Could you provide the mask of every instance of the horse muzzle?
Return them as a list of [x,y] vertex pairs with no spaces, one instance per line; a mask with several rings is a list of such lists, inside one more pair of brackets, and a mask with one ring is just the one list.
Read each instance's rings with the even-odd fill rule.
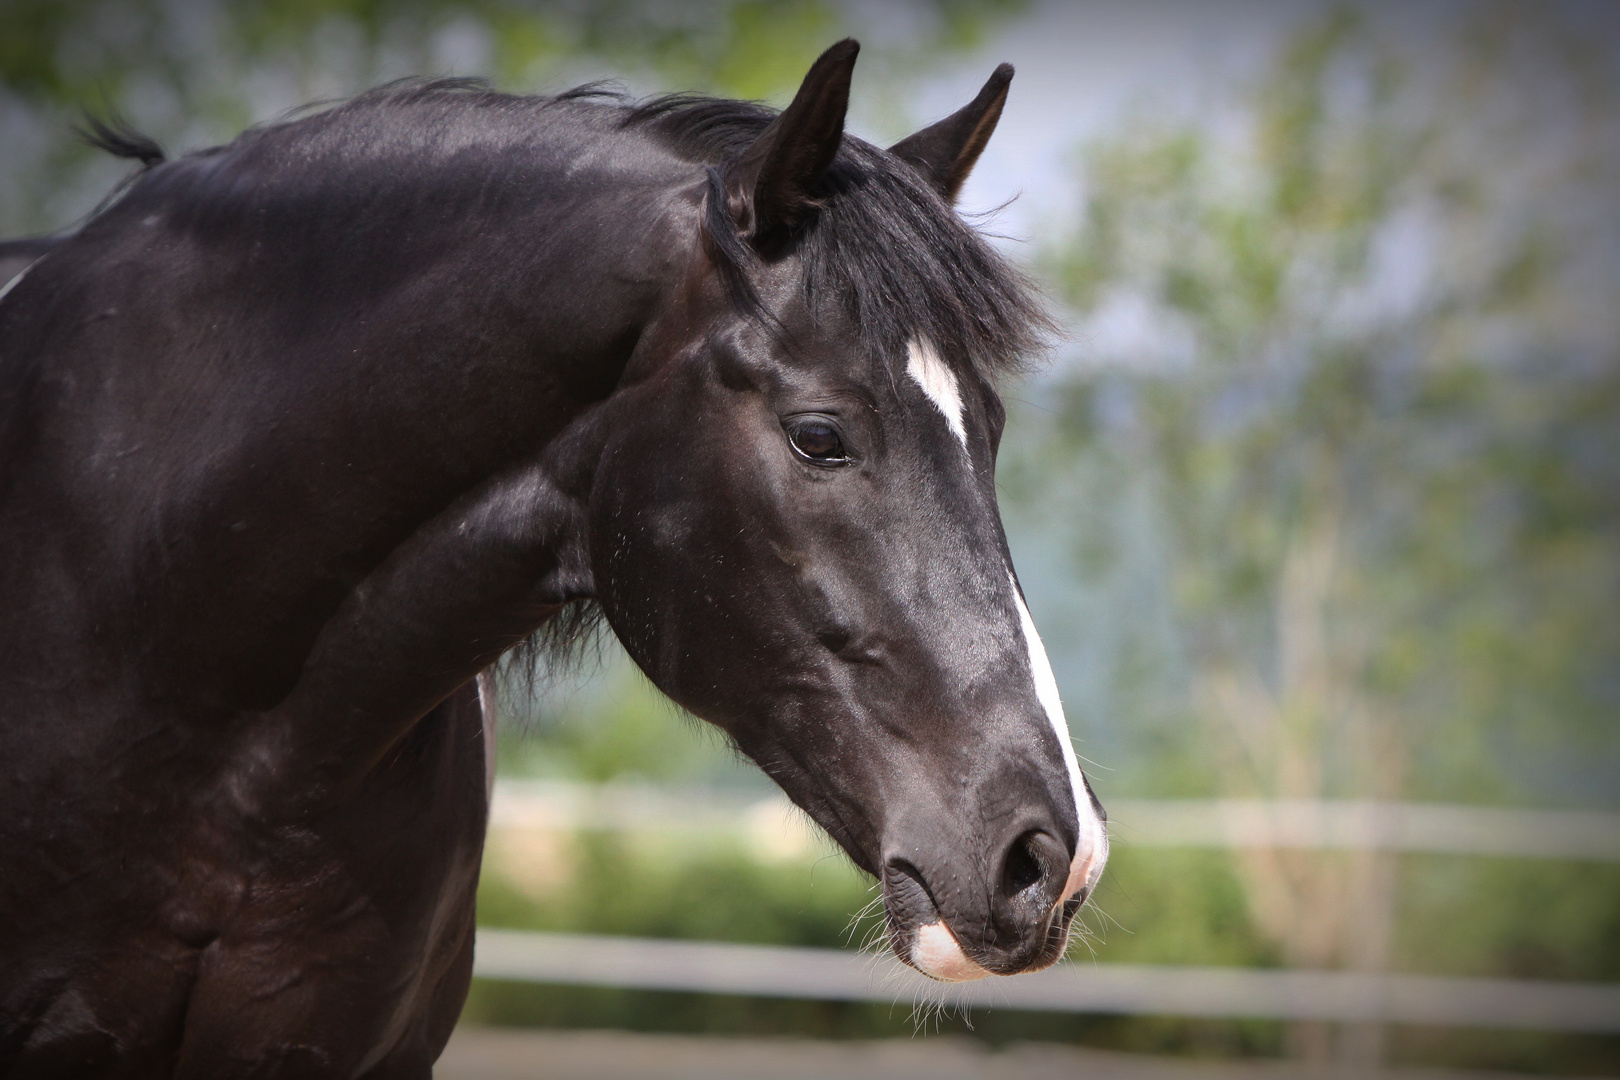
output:
[[1089,830],[1083,820],[1079,848],[1072,856],[1050,831],[1032,828],[1018,833],[988,864],[996,868],[992,874],[975,874],[945,858],[928,860],[897,854],[885,860],[883,885],[889,943],[901,960],[937,981],[956,982],[1042,970],[1057,962],[1065,953],[1073,920],[1093,890],[1106,861],[1107,841],[1100,822]]

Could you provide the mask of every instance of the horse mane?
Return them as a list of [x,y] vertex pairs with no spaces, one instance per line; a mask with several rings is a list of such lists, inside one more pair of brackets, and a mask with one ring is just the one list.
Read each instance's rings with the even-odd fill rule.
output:
[[[829,303],[842,304],[868,355],[903,364],[910,339],[925,337],[948,362],[963,364],[986,383],[1023,371],[1029,357],[1040,353],[1056,331],[1031,280],[1001,257],[909,164],[867,141],[847,134],[826,179],[821,205],[795,238],[794,249],[804,267],[805,301],[812,312]],[[429,109],[436,125],[495,112],[525,116],[560,108],[580,108],[595,114],[586,121],[647,131],[683,157],[708,168],[710,190],[703,224],[712,248],[743,312],[757,317],[763,313],[749,285],[748,269],[758,258],[738,234],[723,197],[722,177],[726,168],[779,113],[758,103],[677,93],[636,101],[611,82],[592,82],[551,95],[527,96],[497,92],[483,79],[412,77],[385,84],[344,101],[316,103],[296,109],[273,122],[249,128],[229,144],[195,152],[187,157],[211,157],[287,131],[318,114],[333,120]],[[89,142],[119,156],[139,159],[146,174],[165,159],[157,144],[120,121],[90,118],[83,133]],[[387,139],[386,129],[372,129],[376,139]]]
[[99,116],[87,114],[77,130],[83,141],[93,147],[120,158],[138,160],[143,167],[149,168],[166,160],[165,152],[155,140],[134,128],[128,121],[117,115]]
[[[794,250],[805,268],[803,283],[810,311],[823,302],[842,303],[868,354],[903,363],[907,344],[914,336],[929,340],[944,358],[960,358],[984,382],[1023,373],[1030,357],[1040,354],[1056,330],[1032,281],[1003,258],[939,196],[911,165],[865,140],[847,134],[828,175],[821,207],[796,239]],[[649,131],[680,155],[710,168],[704,228],[740,309],[758,318],[764,312],[749,287],[747,270],[756,258],[728,213],[722,183],[724,167],[743,152],[779,113],[759,103],[678,92],[636,101],[610,81],[592,82],[551,95],[528,97],[499,94],[481,79],[402,79],[351,99],[351,105],[416,103],[453,95],[481,99],[484,103],[545,108],[580,103],[616,107],[620,129]]]
[[[1042,352],[1056,330],[1032,281],[998,254],[907,162],[866,141],[847,133],[826,178],[820,206],[793,240],[804,270],[802,286],[809,311],[842,304],[864,353],[903,370],[910,340],[924,338],[947,360],[988,385],[1024,371],[1029,358]],[[312,104],[245,131],[228,145],[196,151],[189,158],[208,158],[280,134],[320,115],[331,120],[428,108],[439,122],[490,112],[526,116],[563,107],[588,111],[587,122],[646,132],[686,159],[707,167],[709,188],[703,228],[742,313],[763,315],[747,272],[759,258],[739,235],[724,198],[723,171],[779,114],[763,104],[678,93],[636,101],[610,83],[592,82],[552,95],[526,96],[496,92],[483,80],[467,78],[407,78],[378,87],[344,101]],[[568,668],[589,657],[604,619],[596,603],[581,600],[564,608],[502,661],[503,672],[533,690],[540,666]],[[92,122],[87,136],[103,150],[141,161],[148,176],[163,159],[158,145],[122,123]]]

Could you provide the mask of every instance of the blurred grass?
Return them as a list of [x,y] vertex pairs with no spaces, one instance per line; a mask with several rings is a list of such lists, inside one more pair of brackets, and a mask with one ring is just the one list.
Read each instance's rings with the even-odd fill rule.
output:
[[[487,861],[478,910],[481,924],[508,928],[838,948],[865,940],[876,920],[855,925],[853,917],[871,897],[869,880],[839,855],[771,863],[754,856],[739,837],[580,833],[566,843],[567,871],[539,890],[516,883],[521,871],[494,855]],[[1405,861],[1396,970],[1417,973],[1611,981],[1620,976],[1620,913],[1608,899],[1620,893],[1620,867],[1499,859],[1408,855]],[[1098,895],[1098,907],[1086,916],[1097,936],[1075,944],[1068,961],[1278,967],[1278,951],[1253,929],[1240,881],[1227,852],[1118,847]],[[464,1017],[474,1023],[854,1039],[910,1035],[920,1022],[907,999],[891,1006],[482,982],[476,983]],[[1205,1055],[1275,1055],[1283,1052],[1283,1024],[1148,1017],[1089,1017],[982,1010],[928,1020],[929,1029],[970,1035],[996,1043],[1032,1038],[1141,1052]],[[1527,1033],[1413,1028],[1396,1030],[1390,1057],[1405,1064],[1599,1075],[1620,1070],[1620,1039]]]
[[554,888],[540,892],[518,886],[499,864],[488,865],[479,898],[479,917],[482,924],[523,929],[840,948],[857,931],[851,917],[870,900],[869,881],[841,856],[772,866],[753,858],[735,842],[669,844],[666,839],[649,843],[613,833],[582,833],[574,837],[566,857],[571,866]]
[[[740,820],[737,831],[548,832],[499,828],[492,833],[479,900],[480,923],[503,928],[837,948],[859,945],[879,929],[876,916],[856,925],[854,917],[873,897],[871,881],[825,841],[810,851],[770,857]],[[1402,857],[1393,971],[1425,974],[1614,981],[1620,972],[1620,866],[1514,859],[1411,855]],[[503,775],[755,787],[763,796],[772,790],[716,736],[662,700],[610,647],[596,682],[527,704],[500,744]],[[1279,967],[1279,948],[1257,928],[1231,852],[1135,847],[1120,843],[1085,920],[1090,933],[1071,948],[1069,962]],[[464,1016],[475,1023],[855,1039],[911,1035],[919,1021],[908,1000],[888,1005],[796,1001],[479,981]],[[983,1010],[967,1016],[932,1018],[930,1029],[971,1035],[994,1043],[1037,1039],[1132,1051],[1216,1056],[1281,1054],[1286,1044],[1284,1024],[1153,1017],[1090,1017]],[[1620,1071],[1620,1040],[1542,1034],[1413,1028],[1396,1030],[1390,1057],[1402,1063],[1576,1074]]]
[[[761,860],[738,835],[583,833],[564,838],[557,867],[538,886],[528,883],[497,829],[480,891],[479,918],[483,925],[520,929],[837,948],[861,945],[878,928],[875,917],[856,924],[854,917],[874,896],[872,880],[837,853],[786,860]],[[1417,974],[1587,981],[1620,980],[1620,866],[1519,859],[1410,855],[1404,857],[1395,971]],[[1117,846],[1085,920],[1089,931],[1071,947],[1070,962],[1279,967],[1277,948],[1253,929],[1243,888],[1229,852]]]

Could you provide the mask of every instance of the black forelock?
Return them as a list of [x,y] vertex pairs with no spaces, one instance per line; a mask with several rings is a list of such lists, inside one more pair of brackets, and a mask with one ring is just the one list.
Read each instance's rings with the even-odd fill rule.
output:
[[[908,340],[922,336],[944,356],[962,358],[984,380],[1020,370],[1029,356],[1044,347],[1054,327],[1031,280],[1012,266],[956,214],[912,166],[862,139],[847,134],[826,179],[820,207],[798,234],[793,248],[804,266],[805,299],[812,312],[827,304],[841,304],[868,353],[889,359],[904,355]],[[747,287],[747,270],[754,258],[726,207],[720,179],[725,165],[745,151],[778,113],[757,103],[674,94],[629,106],[623,125],[651,129],[682,154],[711,167],[706,225],[713,248],[743,306],[757,306]]]

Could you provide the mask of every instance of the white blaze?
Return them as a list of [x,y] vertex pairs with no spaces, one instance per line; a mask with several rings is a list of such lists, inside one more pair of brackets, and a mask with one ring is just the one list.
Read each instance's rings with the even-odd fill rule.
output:
[[[1044,646],[1010,571],[1009,582],[1020,619],[1036,694],[1054,730],[1067,770],[1079,824],[1076,850],[1060,903],[1093,884],[1107,856],[1108,842],[1104,824],[1092,803],[1073,748],[1054,675]],[[907,372],[942,414],[949,428],[965,449],[967,445],[964,405],[956,377],[928,340],[915,338],[909,342]],[[934,978],[952,981],[982,977],[985,971],[964,954],[954,935],[942,922],[919,927],[912,949],[912,962]]]
[[[1009,570],[1009,582],[1020,619],[1036,694],[1056,735],[1068,774],[1079,823],[1079,835],[1066,886],[1058,900],[1059,905],[1094,883],[1108,852],[1107,833],[1086,789],[1070,737],[1055,678],[1049,659],[1014,577]],[[918,927],[910,948],[910,962],[922,972],[940,981],[959,982],[980,979],[991,973],[967,956],[953,932],[942,920]]]
[[1048,656],[1014,578],[1009,571],[1009,580],[1021,623],[1037,697],[1044,709],[1056,735],[1069,776],[1080,829],[1077,846],[1068,882],[1062,895],[1065,900],[1090,884],[1094,874],[1101,866],[1107,851],[1106,832],[1087,792],[1070,737],[1056,681]]
[[915,381],[944,416],[949,428],[965,448],[966,440],[963,403],[954,374],[938,355],[931,344],[921,339],[913,339],[908,345],[908,375]]

